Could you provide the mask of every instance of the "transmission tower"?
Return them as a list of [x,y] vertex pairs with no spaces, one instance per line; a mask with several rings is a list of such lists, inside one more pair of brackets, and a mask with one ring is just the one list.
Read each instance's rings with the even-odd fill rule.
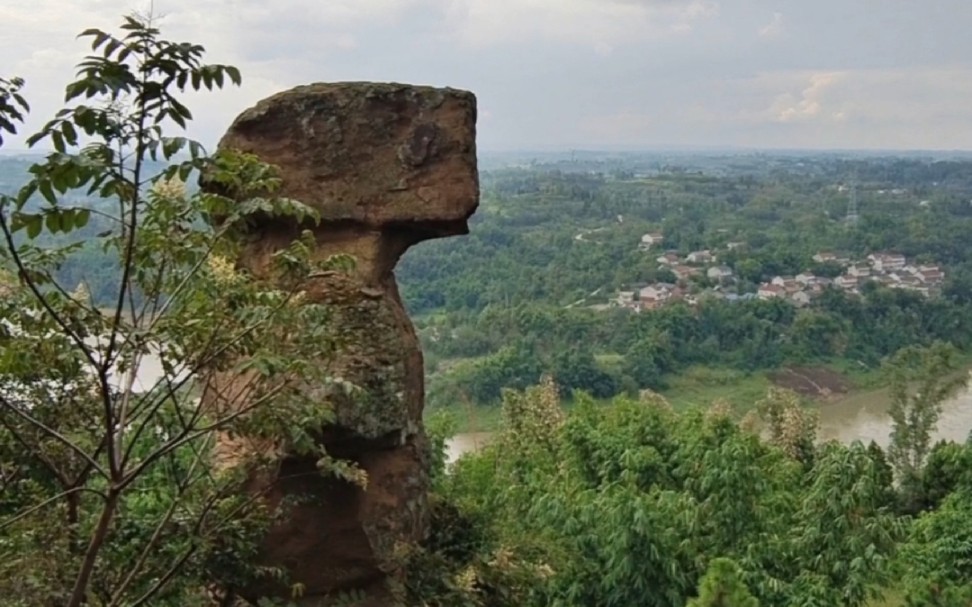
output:
[[857,191],[857,184],[856,171],[855,174],[851,179],[850,193],[845,223],[850,226],[856,226],[859,219]]

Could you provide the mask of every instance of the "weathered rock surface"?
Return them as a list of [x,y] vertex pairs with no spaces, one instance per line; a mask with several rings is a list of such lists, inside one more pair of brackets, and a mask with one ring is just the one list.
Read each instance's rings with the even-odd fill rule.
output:
[[[395,555],[400,546],[421,539],[426,526],[427,446],[421,419],[424,399],[423,360],[416,334],[403,308],[393,274],[395,264],[408,247],[422,240],[467,233],[467,220],[479,204],[475,141],[476,97],[465,91],[393,84],[343,83],[301,86],[266,99],[239,115],[219,145],[251,153],[279,167],[283,183],[280,195],[297,199],[319,210],[322,221],[315,231],[319,258],[341,253],[355,256],[358,265],[352,275],[316,276],[303,285],[308,301],[332,304],[344,346],[334,359],[322,362],[363,390],[334,400],[338,421],[321,432],[322,440],[330,454],[357,462],[369,475],[367,490],[316,474],[313,460],[286,456],[277,478],[254,481],[263,487],[272,482],[271,503],[296,495],[310,496],[290,510],[288,520],[272,529],[261,550],[264,565],[284,565],[305,588],[303,605],[327,605],[327,597],[346,590],[364,590],[369,598],[360,605],[391,605],[397,570]],[[241,262],[256,275],[267,275],[271,254],[290,244],[299,227],[268,221],[254,228]],[[267,587],[253,591],[283,593],[286,589]]]

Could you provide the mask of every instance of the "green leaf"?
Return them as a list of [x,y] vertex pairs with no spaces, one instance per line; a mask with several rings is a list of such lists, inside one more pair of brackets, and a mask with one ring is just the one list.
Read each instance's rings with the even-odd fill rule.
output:
[[27,147],[33,147],[37,143],[42,140],[48,135],[42,131],[30,136],[26,141]]
[[163,140],[163,154],[166,159],[170,158],[185,146],[186,142],[186,139],[181,137],[175,137],[171,138],[167,138]]
[[91,214],[91,210],[86,208],[82,208],[80,209],[76,209],[74,216],[74,226],[79,229],[85,227],[88,223],[90,219]]
[[121,42],[114,38],[111,38],[109,42],[105,46],[103,50],[103,57],[108,58],[115,53],[118,48],[122,46]]
[[39,215],[31,215],[25,223],[26,230],[28,238],[33,239],[40,235],[43,227],[43,218]]
[[231,81],[234,85],[241,86],[241,75],[239,69],[233,66],[225,66],[225,70]]
[[77,133],[73,125],[67,121],[62,122],[62,133],[67,143],[71,145],[77,145]]
[[41,194],[47,202],[53,205],[57,205],[57,198],[53,189],[50,181],[46,179],[38,180],[38,188]]
[[61,221],[60,213],[53,211],[47,213],[45,217],[45,221],[46,225],[48,231],[52,233],[56,233],[60,231],[61,225]]

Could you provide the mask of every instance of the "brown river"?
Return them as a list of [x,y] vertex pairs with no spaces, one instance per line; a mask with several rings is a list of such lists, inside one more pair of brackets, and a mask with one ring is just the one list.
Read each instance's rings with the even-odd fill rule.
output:
[[[879,390],[850,395],[838,401],[818,406],[819,416],[818,437],[822,440],[836,440],[847,443],[859,440],[866,443],[872,440],[885,447],[888,443],[891,429],[890,419],[887,414],[888,400],[886,392]],[[935,438],[964,442],[972,429],[972,388],[968,388],[944,403]],[[449,462],[453,461],[464,453],[477,450],[487,443],[492,433],[486,432],[472,432],[455,435],[447,444]],[[148,389],[163,374],[159,362],[153,357],[147,357],[143,360],[138,377],[137,389]]]
[[[818,406],[819,415],[818,438],[823,441],[832,440],[848,443],[858,440],[866,443],[873,440],[882,446],[887,446],[891,429],[891,423],[887,413],[888,405],[887,393],[879,390],[852,395],[836,402]],[[972,389],[965,389],[944,404],[935,438],[964,442],[972,429]],[[464,453],[477,450],[487,443],[490,437],[490,432],[475,432],[457,435],[447,443],[448,461],[454,461]]]

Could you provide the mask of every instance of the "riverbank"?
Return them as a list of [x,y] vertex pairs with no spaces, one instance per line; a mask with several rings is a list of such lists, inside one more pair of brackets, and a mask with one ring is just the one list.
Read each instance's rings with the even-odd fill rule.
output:
[[[842,383],[847,391],[837,396],[829,388],[822,391],[827,397],[805,399],[807,406],[816,409],[818,416],[818,439],[824,441],[834,440],[846,444],[854,441],[875,442],[884,448],[889,444],[892,423],[889,415],[890,397],[888,389],[865,377],[867,388],[850,389],[850,382]],[[691,393],[682,393],[669,398],[675,407],[682,410],[696,406],[705,406],[718,398],[731,402],[739,415],[753,407],[769,386],[768,377],[751,376],[724,383],[719,390],[710,390],[697,384]],[[447,461],[453,461],[465,452],[480,450],[500,424],[500,408],[496,406],[474,410],[474,417],[465,419],[466,424],[457,424],[459,429],[447,443]],[[944,403],[933,439],[965,442],[972,430],[972,391],[967,386]],[[970,374],[972,365],[964,365],[956,374]],[[568,402],[564,406],[569,410],[572,404]],[[716,374],[725,380],[727,375]],[[457,421],[461,419],[454,415],[453,419]]]
[[[853,399],[872,400],[882,392],[879,371],[840,361],[812,367],[790,366],[773,371],[749,373],[737,370],[696,366],[669,378],[667,387],[660,392],[677,411],[700,407],[707,407],[717,400],[728,402],[740,417],[754,407],[766,394],[769,388],[776,386],[792,389],[801,394],[808,405],[838,406]],[[447,414],[454,421],[457,433],[495,432],[501,425],[501,409],[499,405],[480,405],[466,404],[461,406],[428,408],[425,415]],[[964,368],[972,368],[972,357],[969,357]],[[571,409],[572,401],[564,402],[565,409]],[[609,406],[612,399],[603,399],[602,404]]]

